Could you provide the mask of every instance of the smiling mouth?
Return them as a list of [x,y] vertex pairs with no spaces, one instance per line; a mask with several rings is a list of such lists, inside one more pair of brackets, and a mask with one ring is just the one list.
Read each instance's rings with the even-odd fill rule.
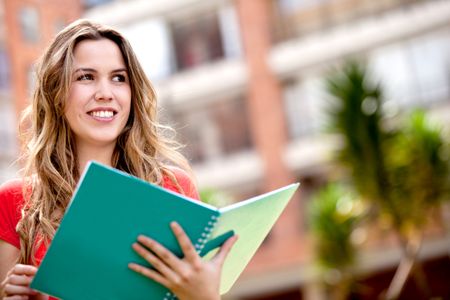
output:
[[88,112],[89,115],[96,118],[112,118],[117,112],[109,110],[95,110],[97,111],[92,111]]

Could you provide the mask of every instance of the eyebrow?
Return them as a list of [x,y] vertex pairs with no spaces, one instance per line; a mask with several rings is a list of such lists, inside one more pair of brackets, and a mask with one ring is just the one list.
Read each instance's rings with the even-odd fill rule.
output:
[[[81,72],[91,72],[96,73],[97,71],[95,69],[91,68],[79,68],[75,70],[74,73]],[[127,69],[125,68],[121,68],[113,70],[110,72],[112,73],[127,72]]]

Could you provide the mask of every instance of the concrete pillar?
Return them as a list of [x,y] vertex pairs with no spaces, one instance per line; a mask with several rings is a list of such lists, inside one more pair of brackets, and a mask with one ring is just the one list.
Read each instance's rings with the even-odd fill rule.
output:
[[268,54],[272,45],[271,40],[270,1],[262,0],[255,1],[237,0],[236,5],[240,23],[243,46],[250,76],[247,94],[247,101],[250,124],[254,144],[262,159],[265,164],[265,182],[263,186],[267,189],[272,189],[292,182],[292,176],[281,158],[287,142],[287,138],[281,86],[279,81],[269,68],[267,61]]

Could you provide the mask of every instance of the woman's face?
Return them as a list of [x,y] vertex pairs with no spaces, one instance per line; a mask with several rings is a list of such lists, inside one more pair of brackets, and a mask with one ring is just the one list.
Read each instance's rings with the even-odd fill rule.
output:
[[78,43],[74,51],[74,56],[72,80],[65,112],[65,116],[75,136],[77,146],[113,146],[126,124],[130,114],[131,94],[128,72],[119,47],[109,39],[85,40]]

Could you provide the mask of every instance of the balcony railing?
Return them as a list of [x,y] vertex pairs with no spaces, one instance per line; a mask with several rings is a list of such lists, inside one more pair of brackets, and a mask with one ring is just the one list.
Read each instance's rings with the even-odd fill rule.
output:
[[307,1],[303,0],[273,0],[273,39],[275,43],[281,42],[298,37],[307,35],[313,32],[321,31],[325,31],[333,27],[370,17],[378,17],[389,11],[399,9],[407,9],[412,5],[421,2],[429,2],[433,0],[379,0],[375,1],[371,0],[311,0]]

